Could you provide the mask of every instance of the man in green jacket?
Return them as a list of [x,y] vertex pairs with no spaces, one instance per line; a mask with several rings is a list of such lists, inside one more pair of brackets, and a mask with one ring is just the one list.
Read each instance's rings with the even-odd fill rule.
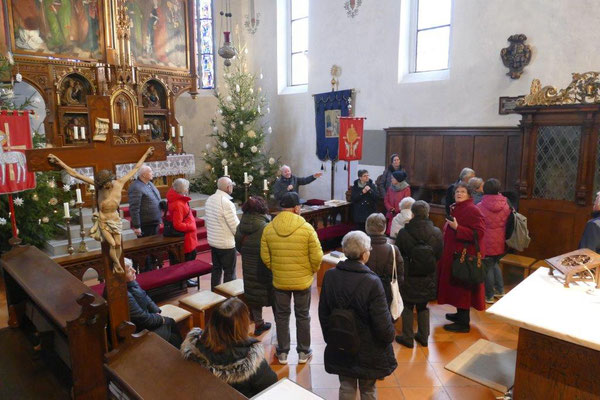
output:
[[265,227],[261,240],[261,257],[266,267],[272,271],[274,291],[274,314],[278,341],[277,356],[280,364],[286,364],[290,346],[289,318],[291,313],[290,304],[293,295],[297,332],[297,349],[300,364],[306,363],[312,355],[310,347],[310,314],[311,286],[314,279],[314,274],[319,270],[323,255],[321,245],[314,229],[300,214],[300,200],[298,194],[294,192],[290,192],[283,195],[280,201],[281,212]]

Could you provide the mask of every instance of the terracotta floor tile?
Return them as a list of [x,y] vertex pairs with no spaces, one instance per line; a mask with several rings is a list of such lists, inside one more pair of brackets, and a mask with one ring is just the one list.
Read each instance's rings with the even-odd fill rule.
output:
[[397,343],[394,343],[394,350],[397,362],[423,362],[427,361],[424,353],[420,350],[421,346],[415,343],[415,347],[411,349],[405,347]]
[[427,348],[420,348],[429,362],[449,362],[459,355],[463,350],[459,347],[453,342],[430,342]]
[[446,363],[429,363],[434,369],[437,376],[445,387],[453,387],[476,386],[480,385],[476,382],[471,380],[463,377],[457,374],[446,369],[445,368]]
[[393,373],[392,374],[386,377],[382,380],[377,380],[375,385],[379,388],[395,387],[399,387],[399,383],[397,379]]
[[337,375],[328,374],[325,370],[324,365],[316,364],[311,364],[310,367],[310,371],[312,386],[314,388],[332,388],[334,389],[339,388],[339,379]]
[[401,363],[398,363],[398,366],[394,372],[400,386],[403,387],[423,387],[442,386],[441,382],[435,373],[433,367],[426,362],[405,362]]
[[502,394],[482,385],[477,386],[459,387],[447,387],[445,388],[447,392],[452,400],[495,400],[496,397]]
[[401,400],[405,399],[401,389],[398,387],[382,388],[378,387],[377,390],[377,396],[378,400]]
[[404,387],[401,389],[405,400],[450,400],[450,398],[443,387],[428,387],[422,388],[408,387]]

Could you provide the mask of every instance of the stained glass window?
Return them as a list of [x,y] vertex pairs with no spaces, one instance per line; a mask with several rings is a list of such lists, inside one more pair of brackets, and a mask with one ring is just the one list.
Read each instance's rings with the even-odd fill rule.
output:
[[198,45],[198,74],[200,78],[200,87],[204,89],[210,89],[214,88],[215,75],[214,64],[214,54],[215,56],[214,45],[213,14],[212,0],[196,0],[196,11],[197,9],[196,21]]
[[535,181],[533,191],[533,198],[574,201],[581,135],[581,126],[544,126],[539,129],[538,134],[536,148]]

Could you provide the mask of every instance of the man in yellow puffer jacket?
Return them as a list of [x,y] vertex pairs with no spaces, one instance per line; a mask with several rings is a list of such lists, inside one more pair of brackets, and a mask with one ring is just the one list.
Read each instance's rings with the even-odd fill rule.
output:
[[291,311],[290,306],[292,295],[294,299],[294,308],[297,330],[297,350],[299,357],[299,363],[304,364],[309,360],[312,354],[310,347],[310,316],[309,312],[311,296],[310,290],[314,277],[314,273],[319,270],[323,255],[322,249],[317,235],[313,227],[300,216],[300,202],[298,194],[294,192],[288,192],[281,197],[280,204],[282,210],[264,230],[261,240],[261,257],[266,267],[272,271],[274,291],[274,310],[278,343],[277,356],[280,364],[287,364],[287,358],[290,348],[289,318]]

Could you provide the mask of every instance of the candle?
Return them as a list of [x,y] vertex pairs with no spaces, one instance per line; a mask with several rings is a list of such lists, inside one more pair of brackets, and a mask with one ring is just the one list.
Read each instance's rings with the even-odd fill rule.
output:
[[182,137],[184,136],[183,131],[183,126],[180,125],[179,128],[179,136]]
[[79,128],[80,127],[76,126],[74,128],[74,139],[77,140],[79,139],[79,134],[78,136]]
[[81,138],[83,141],[86,137],[85,136],[85,127],[81,127]]
[[117,129],[117,125],[118,124],[114,123],[112,125],[113,130],[116,130]]
[[81,191],[78,187],[76,190],[76,195],[77,203],[82,203],[82,200]]
[[117,123],[116,125],[116,129],[119,130],[120,128],[120,124]]
[[140,125],[138,125],[138,130],[142,130],[142,126]]
[[176,135],[175,130],[175,126],[171,126],[171,135],[174,139]]
[[265,179],[264,178],[263,185],[264,183],[263,190],[265,190],[265,191],[269,189],[268,186],[267,180]]
[[248,178],[248,173],[246,172],[244,172],[244,182],[245,184],[249,183]]
[[64,217],[66,218],[70,218],[70,215],[69,204],[70,203],[66,202],[64,204],[63,202],[64,210]]
[[228,176],[228,166],[224,166],[224,176]]

